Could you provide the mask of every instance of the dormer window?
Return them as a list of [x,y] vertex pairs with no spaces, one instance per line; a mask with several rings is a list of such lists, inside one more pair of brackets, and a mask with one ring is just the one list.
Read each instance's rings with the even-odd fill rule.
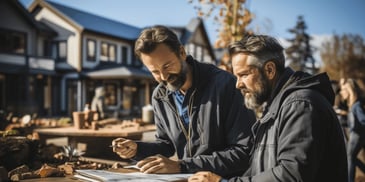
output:
[[66,61],[67,59],[67,42],[65,41],[58,41],[57,44],[57,59],[60,61]]

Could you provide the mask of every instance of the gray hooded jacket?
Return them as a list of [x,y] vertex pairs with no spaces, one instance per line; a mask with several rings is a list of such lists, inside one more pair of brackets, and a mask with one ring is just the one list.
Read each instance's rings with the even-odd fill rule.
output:
[[331,87],[328,76],[324,73],[315,76],[311,76],[302,72],[293,72],[291,69],[287,68],[274,91],[262,118],[253,126],[254,141],[254,147],[251,153],[252,157],[250,163],[250,167],[243,177],[230,179],[229,181],[248,181],[271,182],[277,181],[284,182],[302,181],[309,182],[321,182],[325,181],[338,182],[347,182],[347,163],[344,136],[340,124],[332,107],[334,99],[334,93]]

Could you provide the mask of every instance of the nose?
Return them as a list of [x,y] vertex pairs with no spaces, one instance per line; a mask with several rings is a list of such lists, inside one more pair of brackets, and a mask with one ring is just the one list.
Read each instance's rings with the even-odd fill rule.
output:
[[239,89],[245,88],[245,85],[242,79],[237,78],[236,84],[236,88]]
[[160,76],[161,80],[166,81],[167,81],[168,77],[169,76],[167,72],[163,71],[160,71]]

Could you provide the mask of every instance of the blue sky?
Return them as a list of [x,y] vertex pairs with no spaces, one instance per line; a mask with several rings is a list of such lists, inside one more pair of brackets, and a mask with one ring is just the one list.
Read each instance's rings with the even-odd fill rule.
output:
[[[365,38],[365,4],[365,0],[268,0],[247,0],[247,7],[254,13],[256,17],[251,26],[255,28],[258,27],[260,33],[268,34],[280,38],[292,38],[293,36],[287,30],[295,26],[298,15],[303,15],[308,27],[307,32],[312,35],[330,35],[334,33],[339,34],[347,33],[358,34]],[[158,24],[163,24],[171,26],[185,26],[196,14],[193,4],[189,4],[187,0],[91,0],[51,0],[56,2],[108,18],[139,27],[143,27]],[[217,35],[216,26],[211,18],[205,20],[205,23],[211,43],[215,40]],[[19,0],[24,4],[29,5],[33,0]]]

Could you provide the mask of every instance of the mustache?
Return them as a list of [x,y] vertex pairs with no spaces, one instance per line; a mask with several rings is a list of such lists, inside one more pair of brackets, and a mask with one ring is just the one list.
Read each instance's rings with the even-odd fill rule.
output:
[[177,76],[175,75],[170,75],[166,80],[162,80],[159,82],[161,82],[165,85],[171,84],[172,83],[176,81],[177,80]]
[[249,93],[249,90],[247,89],[240,89],[241,94],[244,95],[247,93]]

